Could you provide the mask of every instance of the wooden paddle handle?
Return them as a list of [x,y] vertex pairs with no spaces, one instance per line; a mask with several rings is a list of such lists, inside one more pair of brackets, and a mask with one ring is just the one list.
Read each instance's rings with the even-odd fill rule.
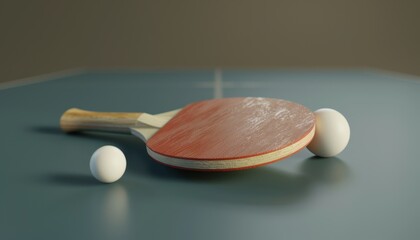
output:
[[108,112],[99,112],[87,111],[75,108],[71,108],[64,112],[60,120],[60,125],[62,130],[66,132],[72,132],[84,130],[104,131],[109,132],[115,132],[130,133],[130,128],[135,126],[139,117],[141,113]]

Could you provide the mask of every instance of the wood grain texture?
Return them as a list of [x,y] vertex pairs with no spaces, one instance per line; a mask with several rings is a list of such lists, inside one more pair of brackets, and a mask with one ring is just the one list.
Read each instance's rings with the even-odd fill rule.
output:
[[[202,160],[229,160],[250,158],[277,152],[302,140],[314,131],[315,118],[312,112],[304,106],[285,100],[261,98],[228,98],[226,99],[214,99],[191,104],[187,106],[150,139],[147,143],[147,147],[158,156],[165,156],[177,159]],[[267,159],[263,161],[273,161],[282,157],[277,155],[272,159]],[[291,154],[301,149],[294,147]]]
[[66,132],[72,132],[84,130],[104,131],[115,132],[130,133],[130,128],[138,126],[137,120],[141,115],[143,113],[131,113],[109,112],[99,112],[87,111],[75,108],[72,108],[63,113],[61,117],[60,122],[61,129]]

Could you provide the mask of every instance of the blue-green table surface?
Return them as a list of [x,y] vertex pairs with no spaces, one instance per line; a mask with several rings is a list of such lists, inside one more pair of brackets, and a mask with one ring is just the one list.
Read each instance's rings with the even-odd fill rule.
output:
[[[37,83],[13,87],[0,87],[0,239],[247,239],[420,239],[420,156],[420,79],[404,75],[372,70],[355,69],[351,70],[320,70],[294,71],[279,70],[163,71],[90,71],[58,77]],[[191,102],[216,97],[231,97],[251,96],[280,98],[298,102],[314,110],[325,107],[335,108],[346,116],[351,126],[351,138],[347,149],[335,158],[317,159],[306,149],[287,159],[268,166],[237,172],[214,173],[192,172],[172,169],[154,162],[146,153],[144,142],[132,136],[98,133],[64,134],[59,129],[59,117],[70,106],[99,111],[123,111],[157,113],[179,108]],[[127,155],[127,170],[122,179],[112,184],[100,184],[90,175],[89,160],[92,153],[102,145],[116,145]]]

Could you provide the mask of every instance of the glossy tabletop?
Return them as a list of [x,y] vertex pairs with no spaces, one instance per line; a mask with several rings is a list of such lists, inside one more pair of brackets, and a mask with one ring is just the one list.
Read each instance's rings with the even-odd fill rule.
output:
[[[0,190],[0,239],[239,239],[350,239],[418,239],[420,235],[420,187],[420,159],[419,155],[420,115],[420,78],[376,70],[355,69],[351,70],[257,70],[159,71],[87,71],[59,76],[48,76],[29,81],[0,85]],[[179,108],[191,102],[213,98],[248,96],[280,98],[300,103],[313,110],[326,107],[333,108],[347,116],[351,129],[351,138],[347,149],[335,158],[317,159],[306,148],[290,158],[259,168],[235,172],[212,173],[177,170],[156,163],[147,154],[145,145],[141,140],[129,135],[97,133],[64,134],[59,128],[59,118],[67,108],[76,107],[90,110],[159,113]],[[91,154],[102,145],[116,145],[126,154],[127,170],[122,179],[112,184],[101,184],[90,175],[89,162]]]

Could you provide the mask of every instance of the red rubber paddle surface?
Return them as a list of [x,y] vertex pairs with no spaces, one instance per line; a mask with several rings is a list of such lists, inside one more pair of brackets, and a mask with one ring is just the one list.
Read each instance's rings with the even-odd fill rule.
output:
[[299,104],[284,100],[267,98],[225,98],[208,100],[187,105],[152,137],[147,142],[148,148],[159,154],[174,158],[179,158],[195,160],[212,160],[235,159],[257,156],[280,150],[302,139],[313,129],[315,122],[314,114],[305,107]]

